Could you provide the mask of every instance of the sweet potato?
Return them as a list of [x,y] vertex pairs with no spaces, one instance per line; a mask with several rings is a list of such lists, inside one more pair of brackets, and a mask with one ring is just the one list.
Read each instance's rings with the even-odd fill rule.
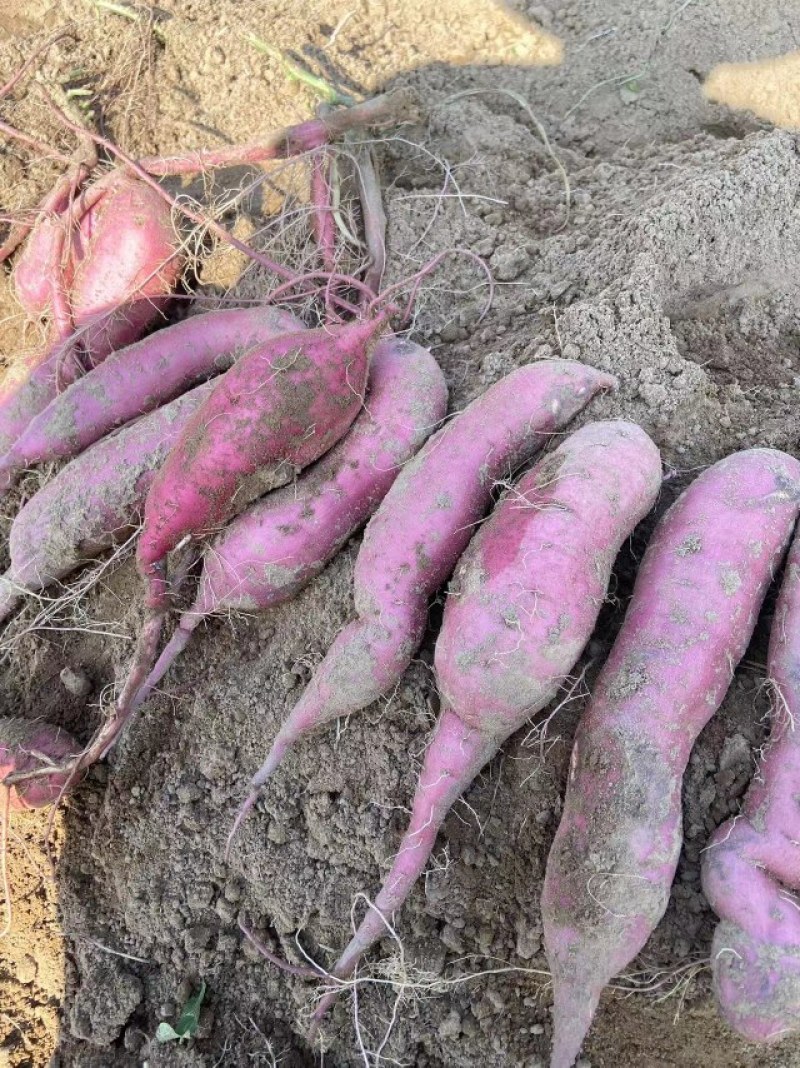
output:
[[[660,452],[642,429],[625,421],[589,424],[565,439],[505,494],[468,546],[455,571],[435,652],[435,672],[443,707],[421,771],[408,829],[378,897],[332,971],[335,978],[348,978],[365,951],[386,932],[386,921],[401,907],[429,859],[438,832],[448,811],[511,734],[552,700],[588,642],[607,591],[613,563],[623,542],[655,502],[661,482]],[[319,1021],[333,999],[334,993],[322,1001],[314,1017]]]
[[158,469],[178,435],[213,387],[207,382],[169,404],[100,441],[68,464],[51,482],[32,497],[16,516],[10,531],[11,566],[0,580],[0,620],[4,619],[24,597],[26,591],[36,592],[58,581],[133,530],[139,522],[146,494]]
[[282,333],[301,331],[302,322],[288,313],[266,306],[249,309],[218,310],[165,328],[110,355],[105,361],[59,394],[31,421],[0,462],[0,489],[9,487],[23,470],[33,464],[72,457],[88,447],[111,430],[176,397],[195,381],[226,370],[237,355]]
[[0,454],[5,453],[29,423],[63,387],[117,348],[135,341],[162,313],[184,267],[168,206],[145,184],[116,170],[83,191],[77,199],[75,229],[70,232],[66,199],[60,214],[43,218],[34,230],[15,268],[15,284],[20,300],[31,315],[52,314],[54,323],[48,346],[15,363],[0,385]]
[[49,774],[39,774],[51,766],[62,767],[64,762],[78,754],[79,747],[66,731],[41,721],[32,721],[16,718],[0,717],[0,788],[9,775],[19,776],[18,780],[10,789],[10,808],[19,810],[43,807],[56,801],[67,781],[67,772],[60,771]]
[[388,316],[383,313],[371,319],[279,336],[246,354],[212,384],[209,396],[186,426],[153,483],[145,505],[145,522],[136,553],[143,575],[153,576],[170,552],[188,535],[207,534],[232,514],[235,496],[241,508],[257,494],[247,488],[247,481],[259,469],[289,464],[303,469],[333,446],[346,432],[363,404],[370,356]]
[[73,329],[88,328],[82,342],[92,358],[99,359],[121,345],[131,343],[155,318],[178,280],[182,264],[168,206],[148,185],[116,169],[86,188],[77,196],[71,214],[66,195],[59,213],[44,216],[35,227],[15,265],[14,282],[18,299],[32,319],[54,313],[53,284],[57,278],[65,291]]
[[143,529],[137,544],[137,565],[146,585],[147,616],[139,636],[126,680],[115,702],[114,711],[91,742],[81,760],[84,767],[105,756],[133,711],[135,700],[155,662],[163,622],[169,606],[169,587],[166,571],[167,555],[187,538],[207,535],[264,491],[265,481],[289,466],[303,469],[332,447],[347,432],[363,403],[370,357],[390,311],[350,323],[282,335],[247,353],[227,372],[208,385],[208,396],[185,426],[153,482],[145,502]]
[[659,523],[642,562],[624,624],[599,677],[575,739],[562,818],[548,859],[542,899],[545,948],[553,980],[554,1045],[551,1068],[569,1068],[577,1055],[604,986],[638,954],[665,911],[681,847],[681,781],[695,739],[723,700],[735,668],[747,648],[766,589],[783,555],[800,507],[800,462],[776,450],[754,449],[732,455],[703,472],[685,491]]
[[392,337],[379,342],[371,362],[365,406],[344,438],[291,485],[264,496],[233,521],[206,550],[195,601],[186,612],[135,701],[138,708],[187,643],[198,624],[210,614],[234,610],[255,611],[267,609],[290,599],[308,583],[370,516],[405,464],[446,414],[447,390],[442,372],[430,352],[413,343]]
[[400,678],[423,638],[429,598],[446,580],[490,502],[495,484],[541,447],[551,433],[567,424],[597,392],[615,385],[612,377],[571,361],[541,361],[516,370],[486,391],[433,437],[399,476],[367,528],[354,571],[356,618],[337,637],[300,700],[280,730],[263,765],[252,779],[251,789],[239,817],[253,805],[259,791],[296,739],[328,722],[363,708],[391,689]]
[[703,854],[702,878],[705,895],[720,919],[714,935],[711,956],[717,1002],[726,1021],[749,1041],[772,1043],[800,1030],[800,847],[800,816],[798,812],[798,786],[800,782],[800,735],[797,726],[800,715],[800,537],[796,536],[790,552],[772,626],[768,656],[768,674],[775,694],[771,735],[739,815],[719,828]]

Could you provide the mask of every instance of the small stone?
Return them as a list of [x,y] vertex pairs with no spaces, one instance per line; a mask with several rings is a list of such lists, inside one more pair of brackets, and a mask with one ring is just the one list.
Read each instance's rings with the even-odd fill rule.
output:
[[288,835],[285,827],[272,820],[269,824],[267,831],[267,839],[277,845],[284,845],[288,840]]
[[465,945],[457,930],[450,924],[445,924],[440,935],[441,940],[446,947],[456,954],[463,954],[465,951]]
[[530,1034],[535,1036],[543,1034],[545,1029],[543,1024],[539,1023],[535,1023],[529,1027]]
[[518,956],[523,960],[529,960],[534,957],[541,947],[541,933],[534,928],[529,926],[522,921],[518,921],[516,925],[516,944],[515,949]]
[[233,903],[239,902],[242,898],[243,890],[241,883],[235,879],[230,881],[225,885],[223,893],[226,900]]
[[462,848],[462,860],[465,865],[473,868],[477,863],[478,858],[475,850],[472,846],[467,844]]
[[721,772],[743,765],[749,766],[751,755],[751,747],[749,741],[742,735],[738,733],[725,739],[719,763],[719,768]]
[[196,784],[182,784],[176,791],[177,797],[181,804],[190,804],[194,801],[198,800],[201,796],[201,792]]
[[456,1039],[461,1033],[462,1027],[460,1014],[453,1008],[438,1027],[438,1036],[443,1040]]
[[93,685],[86,672],[80,668],[74,669],[69,666],[65,666],[60,673],[60,679],[67,692],[76,697],[84,697],[91,693]]
[[28,985],[33,983],[37,977],[38,967],[35,958],[29,954],[25,954],[17,965],[17,980],[22,985]]
[[486,998],[491,1004],[496,1013],[502,1013],[505,1009],[505,1002],[501,994],[497,990],[490,988],[486,994]]
[[200,883],[193,886],[188,890],[187,897],[187,903],[192,910],[197,910],[210,907],[214,893],[213,886],[206,883]]
[[216,946],[217,952],[229,959],[236,950],[238,939],[232,934],[221,933],[218,937]]
[[233,922],[237,913],[237,908],[235,904],[228,901],[223,897],[218,900],[215,907],[216,913],[224,923],[228,924]]
[[529,257],[525,249],[499,249],[492,258],[492,271],[497,281],[512,281],[519,277],[529,264]]
[[190,807],[182,808],[180,812],[180,817],[182,825],[188,830],[194,832],[200,832],[206,830],[210,823],[210,813],[206,805],[198,803]]
[[213,933],[211,928],[205,925],[196,925],[186,930],[184,937],[184,945],[187,953],[197,953],[207,948]]

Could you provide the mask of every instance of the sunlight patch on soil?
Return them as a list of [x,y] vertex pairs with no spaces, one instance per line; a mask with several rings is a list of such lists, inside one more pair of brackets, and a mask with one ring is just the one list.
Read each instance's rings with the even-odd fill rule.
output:
[[753,62],[719,64],[712,69],[704,85],[704,93],[709,100],[726,105],[732,108],[750,111],[759,117],[786,128],[795,129],[800,128],[800,52],[792,52],[787,54]]
[[[10,933],[0,943],[0,1065],[6,1068],[45,1064],[55,1049],[59,1028],[59,1013],[65,987],[64,939],[60,930],[57,906],[58,888],[51,880],[46,853],[42,847],[49,813],[44,812],[14,813],[11,820],[8,863],[13,907],[13,921]],[[63,835],[63,822],[60,816],[56,820],[54,851],[58,855]]]

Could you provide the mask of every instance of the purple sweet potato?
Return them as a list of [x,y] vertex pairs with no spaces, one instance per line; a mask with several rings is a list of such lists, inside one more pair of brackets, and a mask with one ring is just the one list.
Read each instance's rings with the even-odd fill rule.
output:
[[168,205],[147,185],[116,170],[85,189],[76,199],[74,229],[70,229],[66,199],[60,212],[43,217],[34,229],[15,268],[16,293],[30,315],[51,314],[53,321],[48,344],[41,350],[16,361],[0,385],[0,454],[4,454],[31,421],[62,388],[117,349],[138,339],[163,312],[184,266]]
[[166,556],[187,536],[209,534],[232,514],[236,497],[241,506],[247,504],[247,480],[260,469],[288,464],[303,468],[330,449],[347,431],[363,404],[371,353],[388,315],[383,312],[372,319],[279,336],[246,354],[212,384],[208,398],[187,425],[153,483],[145,507],[145,521],[137,552],[141,572],[149,579],[164,563]]
[[[436,677],[443,709],[423,764],[408,827],[379,895],[334,968],[333,976],[344,979],[351,975],[364,952],[386,933],[386,921],[401,907],[427,863],[445,816],[482,768],[526,721],[551,702],[588,642],[607,591],[613,564],[621,545],[654,504],[661,484],[660,452],[643,430],[627,422],[598,422],[579,429],[533,467],[500,501],[489,518],[474,536],[460,560],[448,596],[435,653]],[[314,1018],[319,1021],[336,994],[322,1000]]]
[[430,352],[413,343],[393,337],[380,341],[371,362],[365,406],[344,438],[297,479],[296,483],[266,495],[233,520],[206,550],[195,602],[183,615],[171,639],[135,700],[139,706],[187,643],[197,625],[211,614],[234,610],[261,611],[289,600],[316,575],[375,510],[402,468],[446,414],[447,390],[442,372]]
[[282,333],[301,331],[303,323],[287,312],[266,306],[249,309],[218,310],[165,328],[136,343],[119,350],[52,400],[31,422],[0,461],[0,489],[10,486],[22,471],[33,464],[71,457],[81,452],[111,430],[176,397],[195,381],[225,371],[238,355]]
[[346,433],[363,405],[370,357],[390,313],[386,311],[359,321],[279,336],[242,356],[232,368],[210,383],[208,396],[187,423],[156,476],[145,501],[143,528],[137,546],[137,565],[146,585],[147,613],[125,682],[110,715],[81,758],[84,767],[106,755],[133,711],[136,698],[155,663],[162,627],[169,605],[169,586],[166,573],[167,555],[187,539],[207,536],[264,491],[265,482],[279,471],[307,466],[326,452]]
[[18,299],[32,319],[54,313],[53,279],[59,279],[67,300],[73,330],[87,329],[82,343],[94,359],[100,359],[119,346],[131,343],[156,317],[177,282],[182,266],[168,204],[143,182],[120,171],[111,172],[83,190],[75,200],[71,229],[66,196],[60,213],[45,215],[36,225],[15,265],[14,281]]
[[62,770],[43,775],[37,774],[50,766],[63,768],[65,762],[78,754],[79,747],[66,731],[41,721],[30,721],[18,718],[0,717],[0,787],[9,775],[32,776],[28,779],[22,778],[10,788],[10,805],[12,809],[20,810],[44,807],[56,801],[67,782],[68,773]]
[[391,689],[401,677],[423,638],[429,598],[446,580],[488,506],[496,482],[538,451],[552,433],[566,425],[599,391],[614,386],[614,378],[571,361],[543,361],[520,368],[490,388],[434,436],[402,472],[368,526],[356,564],[354,580],[357,617],[337,637],[300,700],[280,730],[265,761],[253,779],[244,809],[251,807],[259,791],[296,739],[332,720],[363,708]]
[[4,619],[24,597],[26,591],[36,592],[58,581],[134,530],[141,518],[145,497],[156,473],[184,426],[211,390],[213,383],[206,383],[99,442],[69,463],[51,482],[32,497],[16,516],[10,531],[11,566],[0,580],[0,620]]
[[639,953],[665,911],[681,847],[681,781],[695,739],[723,700],[736,666],[747,648],[765,592],[786,548],[800,505],[800,462],[770,448],[737,452],[708,469],[689,486],[660,522],[642,562],[624,624],[598,680],[575,739],[562,818],[548,860],[542,899],[545,947],[554,985],[554,1044],[551,1068],[567,1068],[575,1061],[604,986]]
[[800,537],[796,536],[789,556],[773,622],[768,657],[768,675],[772,683],[774,700],[771,735],[739,815],[719,828],[703,855],[703,886],[707,899],[721,920],[714,934],[711,956],[716,997],[724,1019],[750,1042],[773,1043],[800,1030],[800,850],[800,815],[797,810],[800,779]]

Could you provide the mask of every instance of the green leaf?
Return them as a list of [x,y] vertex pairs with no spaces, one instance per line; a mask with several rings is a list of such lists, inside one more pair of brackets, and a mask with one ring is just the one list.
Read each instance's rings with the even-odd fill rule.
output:
[[198,992],[189,999],[184,1006],[175,1028],[168,1023],[164,1022],[159,1023],[155,1037],[157,1042],[164,1043],[174,1041],[187,1041],[194,1037],[198,1029],[200,1013],[207,986],[203,980]]
[[206,991],[206,985],[203,981],[198,992],[187,1001],[179,1018],[176,1030],[180,1040],[192,1038],[196,1033],[199,1025],[199,1018],[202,1004]]
[[181,1036],[166,1022],[161,1022],[158,1026],[155,1036],[157,1042],[161,1043],[165,1043],[176,1040],[179,1040]]

